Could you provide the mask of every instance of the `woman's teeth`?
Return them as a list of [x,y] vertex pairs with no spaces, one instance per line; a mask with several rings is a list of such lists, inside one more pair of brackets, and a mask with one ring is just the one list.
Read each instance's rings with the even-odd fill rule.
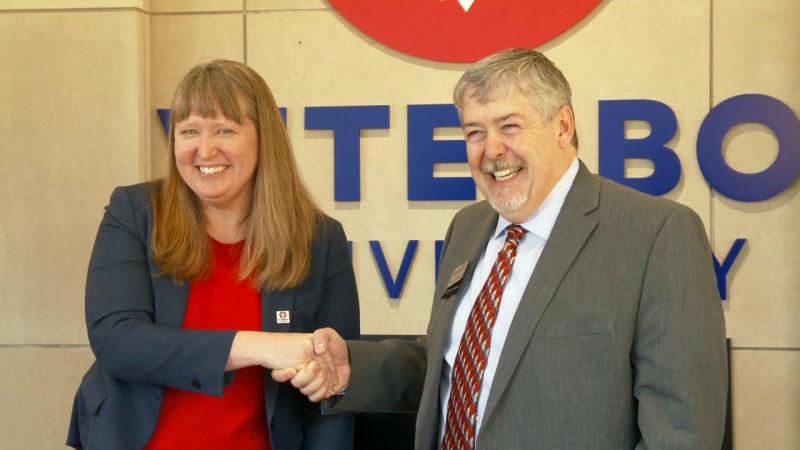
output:
[[226,169],[228,167],[226,166],[202,167],[203,166],[201,166],[199,169],[201,173],[209,175],[210,174],[215,174],[220,172]]

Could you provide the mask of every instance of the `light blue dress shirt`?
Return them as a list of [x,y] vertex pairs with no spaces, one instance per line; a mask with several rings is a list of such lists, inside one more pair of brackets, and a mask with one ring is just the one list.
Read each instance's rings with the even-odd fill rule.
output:
[[[548,195],[534,214],[520,225],[527,231],[518,245],[516,258],[503,293],[492,335],[487,364],[484,372],[479,394],[476,417],[476,436],[478,435],[492,383],[509,329],[520,301],[552,230],[577,173],[579,165],[576,157],[567,170]],[[444,357],[439,390],[441,409],[439,434],[440,442],[444,432],[450,389],[452,369],[460,342],[473,304],[476,300],[505,242],[506,229],[511,223],[500,215],[496,228],[476,266],[468,288],[460,299],[451,327]]]

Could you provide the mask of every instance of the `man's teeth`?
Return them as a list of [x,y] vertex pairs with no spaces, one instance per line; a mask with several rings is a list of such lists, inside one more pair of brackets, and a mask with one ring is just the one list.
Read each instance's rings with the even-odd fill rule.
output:
[[514,168],[516,169],[506,169],[493,172],[493,175],[495,179],[499,181],[503,181],[509,179],[515,175],[520,169]]
[[227,166],[202,167],[202,166],[198,169],[204,174],[215,174],[220,172],[226,169]]

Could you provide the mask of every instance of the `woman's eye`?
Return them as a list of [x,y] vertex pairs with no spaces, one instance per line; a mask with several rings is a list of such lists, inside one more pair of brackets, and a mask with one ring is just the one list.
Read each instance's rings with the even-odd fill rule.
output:
[[235,132],[231,129],[224,128],[219,130],[219,134],[226,135],[232,134]]
[[181,129],[183,130],[179,130],[179,134],[185,136],[197,134],[197,131],[193,129]]

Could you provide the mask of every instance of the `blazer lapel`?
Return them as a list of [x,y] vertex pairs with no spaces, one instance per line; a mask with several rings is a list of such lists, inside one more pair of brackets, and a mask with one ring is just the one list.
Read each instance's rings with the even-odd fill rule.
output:
[[[427,336],[427,367],[424,387],[417,420],[417,448],[435,448],[438,441],[439,411],[439,386],[445,349],[450,333],[450,328],[457,305],[468,288],[475,266],[496,226],[498,215],[488,205],[483,204],[485,210],[475,222],[465,218],[460,228],[454,229],[449,239],[447,251],[434,294],[434,303]],[[448,298],[441,299],[452,273],[464,263],[468,264],[458,291]]]
[[551,301],[560,283],[596,226],[597,222],[586,215],[598,207],[600,183],[592,176],[581,161],[578,173],[563,206],[552,232],[527,286],[511,324],[503,349],[482,420],[485,424],[493,412],[508,385],[542,315]]
[[[460,233],[454,230],[448,250],[447,263],[440,275],[435,294],[434,303],[438,303],[434,309],[428,333],[428,355],[429,363],[440,364],[443,357],[445,344],[449,335],[450,327],[455,310],[468,287],[478,260],[496,226],[498,215],[493,212],[486,215]],[[441,298],[446,288],[450,276],[454,270],[464,263],[468,264],[458,291],[453,295],[447,298]]]
[[295,293],[294,289],[276,292],[270,292],[265,289],[261,291],[262,321],[262,330],[269,332],[288,332],[292,331],[292,326],[291,322],[293,313],[293,308]]
[[[261,293],[262,327],[262,331],[273,332],[290,332],[292,329],[291,321],[294,312],[293,307],[295,294],[295,290],[291,289],[286,291],[273,292],[263,289]],[[272,419],[276,402],[276,398],[279,384],[272,381],[268,374],[264,377],[268,382],[264,383],[265,395],[268,419]]]

